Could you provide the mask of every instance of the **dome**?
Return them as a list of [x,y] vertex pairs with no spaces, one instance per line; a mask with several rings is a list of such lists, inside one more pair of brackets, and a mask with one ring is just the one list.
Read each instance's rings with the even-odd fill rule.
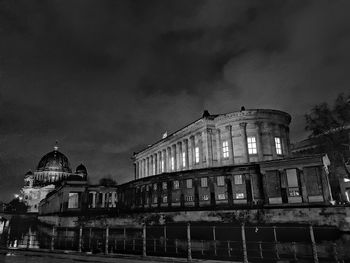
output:
[[69,162],[67,157],[63,154],[57,150],[57,147],[55,147],[55,150],[46,154],[46,155],[42,157],[37,167],[37,172],[47,171],[62,172],[71,173],[71,170]]
[[77,166],[76,171],[77,174],[83,174],[87,175],[87,171],[86,167],[82,164],[81,164]]

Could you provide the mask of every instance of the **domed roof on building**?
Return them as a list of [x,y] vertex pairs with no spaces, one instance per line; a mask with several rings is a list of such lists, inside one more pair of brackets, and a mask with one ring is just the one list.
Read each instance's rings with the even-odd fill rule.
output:
[[67,157],[62,153],[58,151],[58,149],[57,144],[54,148],[54,151],[48,153],[42,157],[38,165],[36,170],[37,172],[48,171],[62,172],[71,173],[71,170],[69,162]]
[[87,170],[85,166],[82,164],[81,164],[77,166],[76,171],[77,174],[87,174]]

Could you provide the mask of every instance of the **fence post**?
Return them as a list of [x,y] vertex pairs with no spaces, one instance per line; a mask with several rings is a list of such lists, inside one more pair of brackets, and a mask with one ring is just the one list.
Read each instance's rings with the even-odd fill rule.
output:
[[143,255],[145,258],[147,254],[146,253],[146,224],[144,224],[143,227],[143,237],[142,235],[143,239]]
[[190,223],[188,223],[187,226],[187,236],[188,252],[187,259],[190,263],[192,261],[192,257],[191,244],[191,236],[190,227]]
[[241,226],[242,243],[243,251],[243,261],[244,263],[248,263],[247,247],[246,244],[245,229],[244,223],[242,223]]
[[92,251],[91,241],[92,237],[92,229],[90,226],[89,231],[89,250]]
[[214,225],[212,228],[213,235],[214,247],[214,255],[217,256],[217,251],[216,236],[216,228]]
[[109,238],[109,226],[107,226],[106,229],[105,245],[105,254],[108,254]]
[[9,248],[11,244],[10,237],[11,228],[9,224],[7,235],[7,245]]
[[333,247],[334,259],[336,263],[339,263],[339,261],[337,249],[337,244],[335,243],[333,243]]
[[52,229],[51,244],[51,248],[50,246],[51,250],[54,250],[55,234],[56,230],[55,232],[55,226],[53,226]]
[[81,252],[82,252],[82,233],[83,231],[82,226],[80,226],[79,231],[79,244],[78,251]]
[[126,229],[124,226],[123,231],[123,238],[124,236],[123,245],[124,251],[125,253],[126,247]]
[[166,225],[164,225],[164,251],[166,254],[167,250],[167,232]]
[[32,234],[31,227],[30,225],[28,233],[27,245],[27,249],[31,248],[30,247],[30,242]]
[[309,228],[311,241],[312,243],[312,248],[314,263],[318,263],[319,262],[318,260],[317,249],[315,240],[314,235],[314,233],[312,225],[310,225]]
[[279,255],[278,246],[277,234],[276,230],[276,226],[273,226],[273,232],[274,236],[275,248],[276,259],[280,259]]

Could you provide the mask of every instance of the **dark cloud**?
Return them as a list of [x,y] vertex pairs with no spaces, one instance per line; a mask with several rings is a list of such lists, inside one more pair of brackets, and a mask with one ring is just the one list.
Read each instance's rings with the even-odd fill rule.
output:
[[93,1],[89,0],[73,1],[11,1],[1,0],[0,8],[0,169],[3,182],[0,187],[1,198],[8,199],[21,185],[24,173],[29,169],[34,169],[41,156],[50,150],[56,139],[60,141],[62,151],[69,157],[73,169],[81,162],[87,165],[93,183],[106,174],[112,174],[118,182],[124,182],[133,178],[132,162],[130,158],[133,152],[159,139],[164,131],[173,131],[200,117],[204,109],[217,113],[234,111],[244,105],[248,108],[273,108],[285,110],[293,115],[292,140],[305,136],[303,129],[303,113],[316,103],[333,100],[339,92],[347,91],[350,83],[348,71],[349,67],[350,22],[348,16],[350,5],[348,1],[234,1],[229,0],[205,1]]

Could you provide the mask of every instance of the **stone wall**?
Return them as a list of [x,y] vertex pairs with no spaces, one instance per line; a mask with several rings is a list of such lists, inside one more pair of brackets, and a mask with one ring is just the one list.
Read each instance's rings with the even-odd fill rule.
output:
[[103,227],[107,225],[112,226],[140,226],[145,222],[149,224],[183,223],[187,222],[224,223],[237,223],[244,222],[248,224],[310,224],[318,226],[334,226],[338,228],[342,231],[350,232],[350,207],[339,206],[339,207],[289,208],[251,209],[253,210],[241,210],[201,211],[171,212],[149,213],[142,213],[130,215],[126,215],[117,217],[100,216],[92,217],[69,217],[47,216],[39,216],[39,220],[48,224],[59,226],[73,227],[83,223],[84,226],[99,227]]

